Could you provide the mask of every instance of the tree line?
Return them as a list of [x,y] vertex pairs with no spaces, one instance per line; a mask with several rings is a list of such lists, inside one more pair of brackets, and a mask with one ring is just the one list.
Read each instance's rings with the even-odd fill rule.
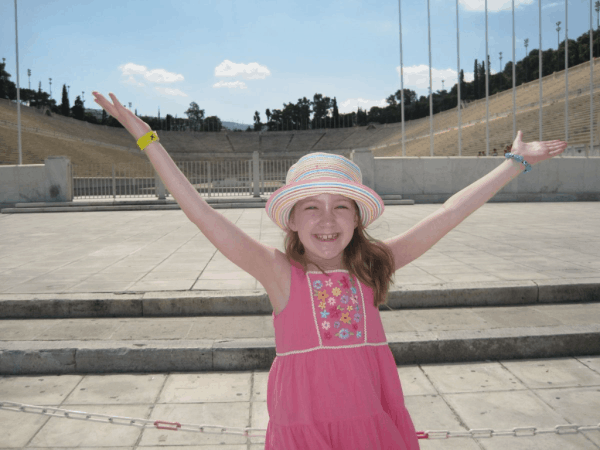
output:
[[[316,92],[311,100],[304,97],[295,103],[284,103],[282,109],[265,109],[266,122],[262,121],[259,111],[255,111],[252,127],[248,127],[245,131],[278,131],[365,126],[373,122],[381,124],[401,122],[401,89],[386,98],[387,107],[371,107],[368,111],[361,109],[345,114],[339,112],[336,100]],[[60,105],[42,89],[40,81],[38,90],[20,89],[21,102],[30,102],[32,107],[45,108],[53,113],[92,123],[122,128],[121,124],[103,110],[101,119],[86,111],[80,96],[75,97],[74,105],[70,108],[67,87],[63,85]],[[205,117],[205,111],[195,102],[191,102],[186,114],[188,118],[176,118],[169,114],[164,118],[140,116],[153,130],[186,131],[221,131],[224,127],[219,116]],[[464,71],[460,70],[461,101],[465,103],[485,98],[485,73],[492,65],[488,55],[488,62],[474,60],[474,79],[470,82],[464,81]],[[524,58],[515,64],[516,86],[539,79],[539,49],[532,49]],[[412,89],[404,89],[404,106],[405,122],[429,116],[429,96],[418,96]],[[572,67],[589,60],[590,49],[589,31],[575,40],[568,39],[568,66]],[[556,50],[550,49],[542,52],[542,77],[565,69],[565,40]],[[446,89],[432,93],[433,114],[455,108],[458,102],[458,87],[457,82],[448,92]],[[501,72],[489,75],[489,96],[512,88],[512,61],[508,61]],[[16,84],[10,80],[11,75],[5,71],[5,63],[0,63],[0,98],[16,100]],[[594,57],[600,56],[600,33],[595,32],[593,49]]]

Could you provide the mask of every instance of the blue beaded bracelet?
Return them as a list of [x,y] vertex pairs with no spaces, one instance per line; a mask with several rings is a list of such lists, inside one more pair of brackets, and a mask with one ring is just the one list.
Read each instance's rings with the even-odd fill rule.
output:
[[526,168],[524,172],[525,173],[531,171],[532,167],[529,163],[527,163],[521,155],[517,155],[512,153],[505,153],[504,157],[508,158],[512,158],[519,162],[523,163],[524,164]]

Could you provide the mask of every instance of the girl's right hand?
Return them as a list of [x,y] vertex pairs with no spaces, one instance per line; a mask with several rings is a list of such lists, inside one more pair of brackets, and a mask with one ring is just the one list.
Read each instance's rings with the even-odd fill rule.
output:
[[124,107],[121,104],[113,93],[109,93],[109,96],[113,99],[114,104],[109,101],[96,91],[91,92],[95,97],[94,101],[100,105],[105,111],[121,123],[137,141],[141,137],[151,131],[151,127],[130,111]]

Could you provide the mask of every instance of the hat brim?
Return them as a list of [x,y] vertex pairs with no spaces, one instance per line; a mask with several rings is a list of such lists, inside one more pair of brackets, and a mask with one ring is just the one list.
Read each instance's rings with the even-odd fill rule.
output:
[[346,181],[342,181],[338,178],[319,178],[318,181],[310,180],[288,184],[276,190],[269,198],[265,207],[268,216],[283,230],[287,232],[289,216],[295,203],[305,198],[325,193],[341,195],[355,200],[358,206],[362,223],[365,228],[383,214],[385,208],[383,200],[377,193],[363,184]]

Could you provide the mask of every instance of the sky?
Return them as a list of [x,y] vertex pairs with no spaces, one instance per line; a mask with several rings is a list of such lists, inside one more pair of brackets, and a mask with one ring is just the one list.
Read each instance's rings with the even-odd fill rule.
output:
[[[194,101],[205,111],[205,117],[216,115],[223,121],[252,124],[255,110],[266,123],[266,109],[283,109],[285,103],[295,103],[304,96],[311,101],[316,93],[336,99],[340,113],[387,106],[385,99],[401,88],[399,0],[314,0],[292,1],[222,0],[17,0],[20,87],[37,89],[40,81],[44,90],[60,103],[63,84],[69,86],[70,107],[80,94],[86,108],[99,109],[90,92],[97,91],[107,97],[110,92],[139,115],[157,116],[159,107],[161,116],[187,117],[184,113]],[[404,88],[416,91],[419,96],[428,94],[429,74],[427,1],[405,0],[401,2]],[[456,2],[446,0],[430,0],[430,10],[433,90],[449,89],[456,82],[457,62]],[[485,57],[485,0],[459,0],[460,64],[467,81],[471,81],[475,57],[480,63]],[[502,66],[512,59],[512,0],[488,0],[488,43],[493,73],[500,70],[499,51],[502,55]],[[529,38],[528,51],[539,48],[538,18],[539,4],[533,0],[515,0],[515,50],[517,62],[525,56],[524,39]],[[12,81],[17,83],[15,32],[15,0],[0,0],[0,58],[4,58]],[[565,36],[565,1],[540,0],[542,4],[542,49],[557,48],[556,22],[561,21],[560,40]],[[568,35],[572,40],[589,30],[590,0],[570,0],[568,4]],[[597,14],[594,10],[593,23],[596,28]]]

